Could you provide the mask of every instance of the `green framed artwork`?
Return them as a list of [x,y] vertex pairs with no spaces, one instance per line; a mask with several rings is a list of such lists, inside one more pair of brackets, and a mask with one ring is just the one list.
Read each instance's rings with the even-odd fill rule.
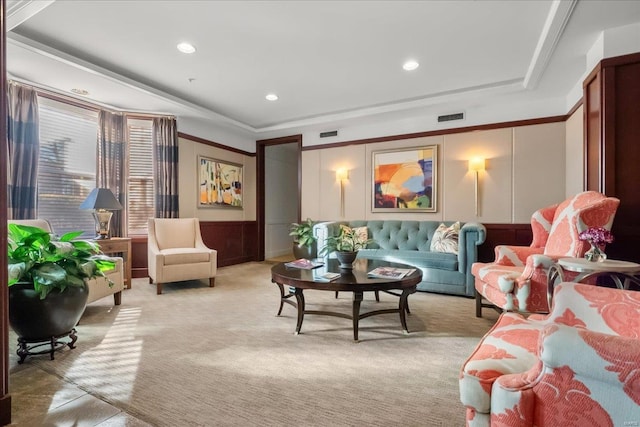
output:
[[412,148],[396,150],[373,151],[372,156],[372,212],[437,212],[437,145],[417,148]]
[[243,165],[223,161],[203,156],[198,156],[198,175],[199,179],[198,198],[198,207],[202,207],[207,208],[211,207],[215,208],[220,207],[239,208],[243,207],[242,187],[243,173]]

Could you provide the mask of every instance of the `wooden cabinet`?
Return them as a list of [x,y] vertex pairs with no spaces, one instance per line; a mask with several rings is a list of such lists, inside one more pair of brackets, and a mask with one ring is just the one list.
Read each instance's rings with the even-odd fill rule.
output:
[[583,85],[584,91],[585,178],[584,185],[587,190],[599,191],[607,195],[619,198],[621,202],[613,225],[614,243],[607,246],[607,255],[612,258],[640,262],[640,170],[640,53],[603,59],[585,80]]

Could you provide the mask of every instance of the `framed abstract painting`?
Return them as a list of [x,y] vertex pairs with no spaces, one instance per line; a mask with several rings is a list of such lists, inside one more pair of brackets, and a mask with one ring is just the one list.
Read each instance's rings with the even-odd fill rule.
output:
[[198,207],[218,207],[243,208],[243,203],[242,191],[243,169],[242,165],[227,162],[202,156],[198,156],[198,175],[199,179],[198,198]]
[[372,212],[437,212],[437,145],[417,148],[412,148],[396,150],[373,151],[372,156]]

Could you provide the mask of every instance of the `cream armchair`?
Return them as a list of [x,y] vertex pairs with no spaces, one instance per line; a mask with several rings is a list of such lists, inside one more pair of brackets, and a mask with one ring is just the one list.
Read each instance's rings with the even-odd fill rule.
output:
[[[113,269],[105,272],[105,277],[98,277],[87,280],[88,290],[88,295],[87,304],[88,304],[107,296],[113,295],[114,301],[114,305],[121,305],[121,300],[122,292],[124,288],[124,276],[123,259],[119,257],[108,257],[117,263]],[[8,223],[13,223],[31,226],[40,228],[51,233],[54,232],[50,222],[44,219],[31,219],[27,220],[8,220]],[[109,279],[112,283],[112,286],[109,286]]]
[[217,251],[206,247],[202,240],[199,222],[198,218],[175,218],[165,219],[151,218],[148,222],[148,267],[150,283],[155,283],[158,295],[162,293],[162,283],[175,282],[208,278],[210,287],[214,286],[217,267]]

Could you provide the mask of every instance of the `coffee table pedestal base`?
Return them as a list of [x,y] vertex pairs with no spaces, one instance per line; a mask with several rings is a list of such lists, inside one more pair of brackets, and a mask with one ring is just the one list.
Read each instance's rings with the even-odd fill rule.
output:
[[[299,335],[305,315],[323,315],[351,319],[353,323],[353,331],[354,341],[358,342],[359,320],[376,315],[386,314],[399,313],[401,324],[405,335],[409,333],[406,320],[406,314],[409,312],[408,307],[408,296],[416,291],[416,287],[404,289],[399,297],[399,304],[397,309],[390,309],[376,310],[364,313],[360,313],[360,308],[364,292],[360,291],[353,291],[353,297],[352,314],[320,310],[306,310],[303,289],[299,288],[294,288],[295,292],[286,294],[284,289],[284,285],[276,282],[280,290],[281,297],[279,310],[277,316],[281,314],[283,303],[287,303],[297,308],[297,322],[295,331],[295,335]],[[296,302],[289,300],[290,297],[296,297]]]

